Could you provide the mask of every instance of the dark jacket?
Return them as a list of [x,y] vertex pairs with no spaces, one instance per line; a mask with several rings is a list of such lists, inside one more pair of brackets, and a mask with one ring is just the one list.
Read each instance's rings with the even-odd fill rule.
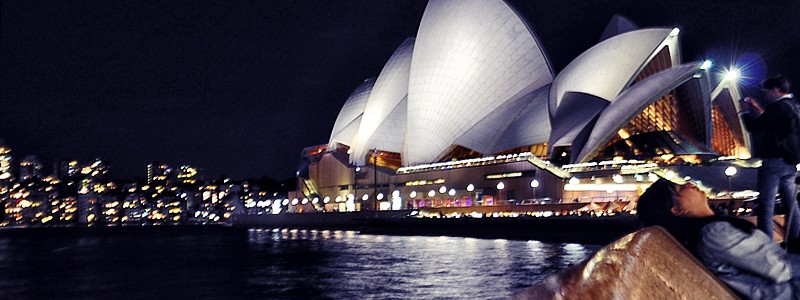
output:
[[794,112],[793,107],[789,101],[795,101],[790,98],[783,98],[767,105],[764,112],[761,115],[757,116],[750,112],[746,112],[742,114],[742,120],[746,129],[752,133],[753,143],[753,157],[762,158],[781,158],[785,157],[785,153],[778,147],[778,141],[782,140],[789,134],[790,128],[790,122]]
[[769,237],[760,230],[743,230],[730,222],[722,221],[714,221],[703,227],[701,237],[697,247],[694,251],[703,264],[722,281],[734,290],[749,299],[797,299],[798,295],[794,295],[798,283],[792,278],[791,265],[787,260],[787,254]]

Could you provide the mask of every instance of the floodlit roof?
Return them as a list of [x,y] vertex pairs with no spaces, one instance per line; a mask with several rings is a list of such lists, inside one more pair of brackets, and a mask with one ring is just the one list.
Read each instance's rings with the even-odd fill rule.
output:
[[413,53],[409,85],[407,147],[403,154],[404,164],[421,163],[435,161],[477,122],[508,102],[513,101],[551,82],[552,72],[538,42],[525,22],[504,1],[457,1],[431,0],[428,5],[422,19]]

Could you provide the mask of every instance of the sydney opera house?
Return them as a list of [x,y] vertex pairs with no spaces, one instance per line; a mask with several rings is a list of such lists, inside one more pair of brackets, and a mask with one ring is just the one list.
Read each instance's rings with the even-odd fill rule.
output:
[[501,0],[462,1],[430,0],[419,25],[418,34],[400,44],[377,77],[364,80],[347,99],[336,120],[327,144],[305,148],[302,155],[307,165],[298,174],[299,191],[327,211],[347,211],[378,208],[382,210],[428,207],[463,207],[514,204],[632,200],[657,177],[704,181],[713,191],[726,190],[713,182],[724,174],[704,179],[702,173],[694,174],[687,166],[714,168],[714,161],[726,165],[749,158],[750,141],[737,115],[739,95],[735,82],[724,80],[712,87],[708,62],[683,62],[680,49],[680,31],[676,28],[639,28],[627,19],[614,16],[597,44],[585,51],[556,74],[535,32],[513,8]]

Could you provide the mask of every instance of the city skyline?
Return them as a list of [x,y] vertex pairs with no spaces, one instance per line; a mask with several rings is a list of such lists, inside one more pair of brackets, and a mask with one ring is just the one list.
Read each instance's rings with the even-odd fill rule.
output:
[[[427,1],[351,1],[333,4],[322,2],[234,4],[209,1],[197,2],[149,2],[136,6],[129,3],[2,2],[0,30],[0,67],[5,71],[0,86],[7,107],[0,112],[0,138],[6,141],[19,159],[34,153],[44,161],[105,159],[113,163],[112,176],[124,178],[141,174],[145,164],[158,160],[177,165],[186,164],[204,167],[209,179],[224,175],[239,179],[264,175],[279,179],[294,176],[302,148],[326,143],[340,106],[361,81],[377,75],[394,50],[407,38],[415,35]],[[800,8],[799,4],[784,0],[767,6],[756,3],[703,4],[687,1],[645,4],[630,1],[563,3],[531,3],[508,1],[539,36],[556,72],[597,41],[612,15],[621,14],[641,27],[677,27],[684,30],[681,39],[684,61],[713,60],[719,69],[740,58],[753,58],[756,67],[745,71],[752,84],[765,74],[782,73],[798,82],[800,62],[789,54],[798,52],[798,45],[791,42],[800,38],[800,31],[792,23]]]

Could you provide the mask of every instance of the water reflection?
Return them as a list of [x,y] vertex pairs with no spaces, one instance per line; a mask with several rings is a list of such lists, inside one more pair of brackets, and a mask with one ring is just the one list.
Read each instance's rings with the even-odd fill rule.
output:
[[[262,286],[263,290],[283,291],[287,297],[301,296],[298,285],[313,292],[315,297],[337,299],[351,298],[355,296],[371,299],[463,299],[467,298],[494,299],[504,298],[558,270],[583,259],[597,249],[575,244],[549,244],[536,241],[485,240],[471,238],[439,237],[412,237],[359,234],[351,231],[321,231],[321,234],[308,236],[299,231],[300,239],[290,233],[261,230],[250,230],[250,252],[253,257],[287,256],[287,251],[296,254],[279,264],[274,263],[250,265],[250,269],[255,275],[248,282],[254,286]],[[267,247],[277,245],[282,247]]]
[[246,232],[215,231],[205,228],[173,229],[168,234],[161,231],[118,234],[74,234],[66,237],[59,234],[0,236],[0,294],[6,299],[145,299],[149,298],[206,299],[502,299],[560,269],[583,259],[598,248],[572,244],[550,244],[533,241],[492,240],[448,237],[419,237],[368,235],[352,231],[269,229],[251,229]]

